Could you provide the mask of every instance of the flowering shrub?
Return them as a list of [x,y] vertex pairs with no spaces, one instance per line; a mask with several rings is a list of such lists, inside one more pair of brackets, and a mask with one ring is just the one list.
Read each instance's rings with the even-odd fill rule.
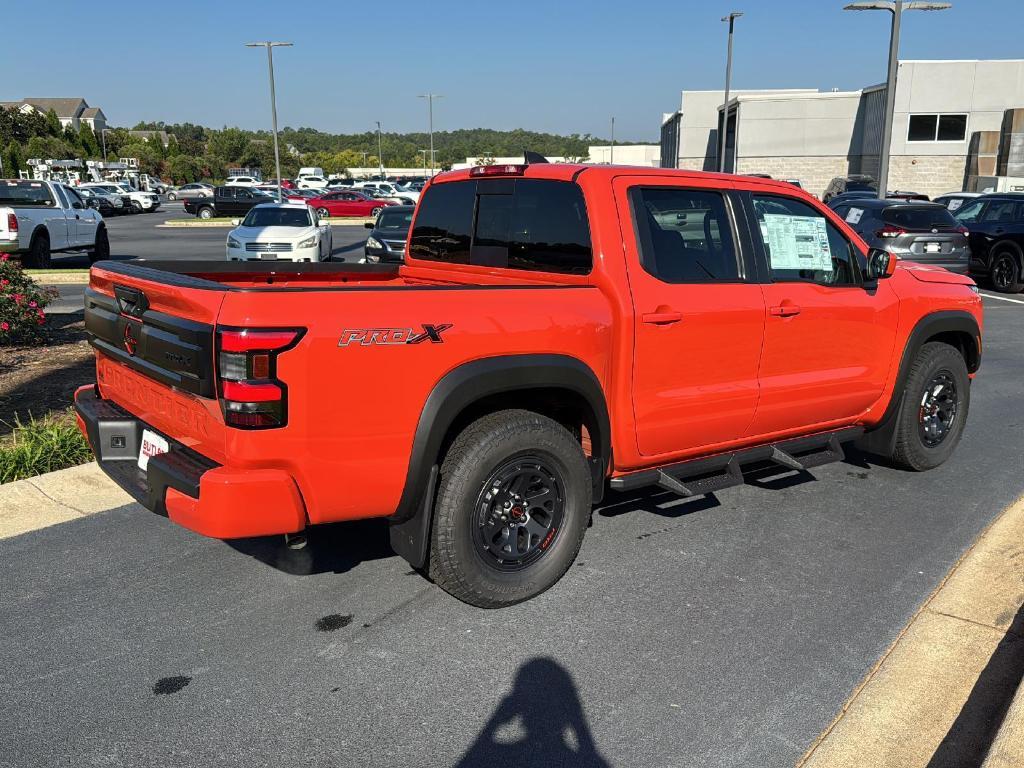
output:
[[46,336],[44,308],[57,296],[56,290],[52,288],[42,288],[23,272],[20,265],[10,259],[7,254],[0,254],[0,345],[39,343]]

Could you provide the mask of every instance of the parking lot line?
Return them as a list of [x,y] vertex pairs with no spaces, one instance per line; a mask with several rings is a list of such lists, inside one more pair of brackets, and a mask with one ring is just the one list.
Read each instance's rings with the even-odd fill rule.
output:
[[980,295],[986,298],[994,299],[1008,302],[1020,304],[1024,304],[1024,300],[1010,298],[1002,296],[993,295],[985,293],[980,293]]

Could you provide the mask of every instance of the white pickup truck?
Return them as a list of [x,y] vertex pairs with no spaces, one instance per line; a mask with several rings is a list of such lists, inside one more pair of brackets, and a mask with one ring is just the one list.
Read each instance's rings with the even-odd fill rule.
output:
[[30,268],[47,268],[51,266],[51,253],[67,251],[86,251],[91,262],[108,258],[110,249],[107,231],[102,216],[88,205],[74,190],[54,182],[27,180],[0,180],[0,252],[19,254],[24,266]]

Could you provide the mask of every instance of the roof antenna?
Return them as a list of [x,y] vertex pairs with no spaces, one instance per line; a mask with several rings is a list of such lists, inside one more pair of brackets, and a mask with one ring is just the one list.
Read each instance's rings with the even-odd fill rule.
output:
[[533,152],[528,150],[524,150],[524,160],[525,164],[549,163],[548,162],[547,158],[537,152]]

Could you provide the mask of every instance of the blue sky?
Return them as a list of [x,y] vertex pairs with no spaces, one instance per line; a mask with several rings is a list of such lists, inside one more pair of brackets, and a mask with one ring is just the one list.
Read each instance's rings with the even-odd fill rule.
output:
[[[64,0],[4,0],[4,43],[0,52],[0,101],[32,96],[81,96],[104,111],[115,126],[153,120],[262,128],[270,125],[264,52],[242,47],[248,40],[277,39],[296,43],[275,56],[280,124],[340,132],[368,131],[380,119],[386,131],[426,130],[426,104],[415,96],[428,90],[445,95],[435,106],[435,129],[514,128],[607,136],[609,119],[614,114],[618,139],[657,140],[661,113],[676,108],[681,89],[720,88],[724,80],[725,25],[718,20],[730,10],[744,10],[736,30],[733,81],[736,88],[796,87],[855,88],[884,80],[889,16],[882,12],[843,12],[844,0],[681,0],[560,2],[553,0],[363,0],[274,1],[254,0],[110,0],[101,3]],[[954,0],[951,11],[905,14],[902,58],[1023,58],[1024,0]],[[51,59],[39,53],[44,48],[68,54]]]

